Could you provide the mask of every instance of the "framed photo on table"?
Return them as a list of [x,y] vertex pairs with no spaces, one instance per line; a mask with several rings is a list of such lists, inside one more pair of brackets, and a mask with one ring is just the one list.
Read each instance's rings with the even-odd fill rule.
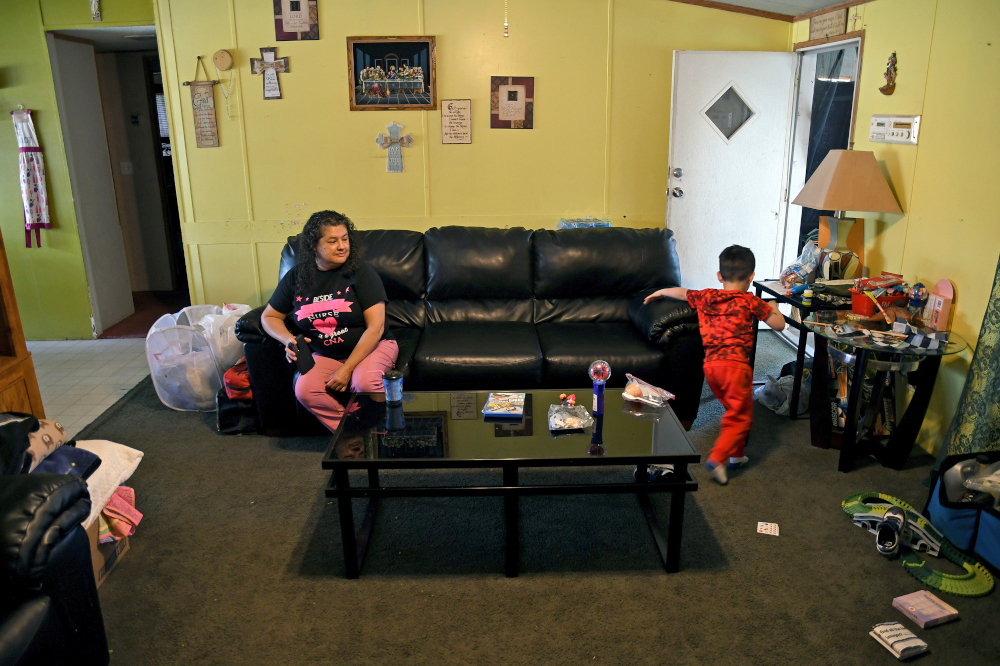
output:
[[347,37],[349,96],[351,110],[386,110],[419,109],[433,110],[437,108],[436,81],[436,45],[434,36],[417,36],[413,37]]

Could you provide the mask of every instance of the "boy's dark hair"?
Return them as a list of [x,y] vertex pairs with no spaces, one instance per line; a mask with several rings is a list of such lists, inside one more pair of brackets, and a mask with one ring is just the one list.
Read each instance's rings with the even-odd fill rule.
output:
[[753,252],[748,248],[737,245],[733,245],[723,250],[719,257],[719,271],[724,281],[729,282],[738,282],[747,279],[755,270],[755,258]]

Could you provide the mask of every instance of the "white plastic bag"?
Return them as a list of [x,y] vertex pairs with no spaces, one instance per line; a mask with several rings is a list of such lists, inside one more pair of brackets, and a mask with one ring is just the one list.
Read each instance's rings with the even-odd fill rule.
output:
[[250,311],[250,305],[234,304],[224,304],[222,308],[215,306],[192,306],[201,308],[210,307],[216,311],[202,314],[200,318],[190,323],[193,327],[202,331],[211,346],[219,367],[220,374],[224,374],[227,370],[237,363],[243,355],[242,343],[235,336],[235,325],[240,317]]
[[182,411],[216,411],[216,396],[221,387],[224,372],[236,362],[242,354],[242,346],[235,337],[234,328],[239,316],[250,310],[249,306],[241,305],[219,307],[214,305],[197,305],[185,308],[175,315],[165,315],[155,322],[146,337],[146,353],[152,379],[159,398],[168,407]]
[[[754,397],[758,402],[779,415],[788,415],[790,411],[791,396],[794,383],[794,377],[790,375],[775,378],[769,375],[766,383],[754,390]],[[808,410],[810,383],[804,374],[799,393],[799,407],[796,414],[805,414]]]
[[781,283],[787,288],[791,288],[796,284],[805,282],[810,274],[816,270],[819,265],[821,257],[821,253],[816,242],[811,241],[806,242],[798,259],[783,270],[780,276]]

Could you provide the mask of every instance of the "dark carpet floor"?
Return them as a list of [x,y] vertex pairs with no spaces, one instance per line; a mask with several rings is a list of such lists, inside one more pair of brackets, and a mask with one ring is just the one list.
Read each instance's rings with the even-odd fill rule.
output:
[[[499,498],[388,499],[384,502],[361,580],[344,580],[337,510],[322,494],[329,475],[320,469],[323,438],[276,439],[259,436],[225,437],[214,433],[214,414],[177,413],[160,405],[148,378],[80,434],[80,439],[113,439],[146,452],[131,482],[144,517],[127,553],[99,590],[114,664],[891,664],[896,660],[867,634],[874,623],[901,620],[931,646],[918,664],[997,664],[1000,647],[998,592],[978,600],[939,595],[961,612],[959,621],[922,631],[891,607],[892,598],[922,588],[900,565],[877,555],[872,535],[852,525],[839,504],[850,493],[868,490],[887,492],[922,508],[931,457],[916,455],[901,473],[870,464],[847,475],[836,472],[837,452],[810,447],[807,420],[789,421],[758,405],[748,454],[752,464],[721,488],[698,468],[699,490],[686,501],[681,572],[664,573],[635,497],[608,495],[522,498],[520,578],[504,578],[502,504]],[[710,449],[722,411],[715,399],[706,397],[691,437],[703,455]],[[766,334],[757,372],[775,374],[792,353]],[[632,470],[608,468],[585,473],[630,480]],[[780,537],[756,534],[757,521],[778,522]],[[405,481],[433,482],[454,473],[418,473]],[[653,496],[662,518],[668,513],[669,498]],[[561,473],[540,471],[522,476],[528,482]]]

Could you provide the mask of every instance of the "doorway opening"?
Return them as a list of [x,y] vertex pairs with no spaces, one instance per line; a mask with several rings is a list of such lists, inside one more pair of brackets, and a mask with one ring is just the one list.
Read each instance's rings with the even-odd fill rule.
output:
[[[818,240],[819,216],[832,216],[834,211],[813,209],[790,204],[831,150],[852,148],[858,93],[858,81],[863,53],[863,31],[860,36],[798,49],[800,57],[795,119],[790,151],[785,237],[782,266],[786,266],[796,260],[808,240]],[[794,347],[798,346],[800,332],[792,327],[787,327],[778,335]],[[811,341],[806,344],[806,352],[811,358],[813,351]],[[791,308],[782,305],[781,310],[787,316],[792,314]]]
[[144,337],[156,318],[190,304],[170,143],[154,26],[108,27],[49,32],[48,41],[67,156],[91,298],[95,338]]
[[[790,202],[832,149],[849,149],[852,145],[862,44],[860,37],[799,50],[800,68],[795,123],[791,151],[788,199]],[[785,247],[782,266],[787,266],[799,255],[807,240],[815,237],[818,232],[820,216],[833,216],[833,211],[812,209],[789,204],[786,221]]]

